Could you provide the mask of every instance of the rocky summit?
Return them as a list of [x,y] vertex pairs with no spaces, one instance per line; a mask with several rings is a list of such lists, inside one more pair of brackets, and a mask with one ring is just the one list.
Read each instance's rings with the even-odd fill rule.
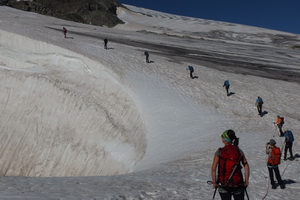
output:
[[17,0],[0,0],[0,5],[4,5],[9,6],[14,8],[46,15],[77,22],[95,25],[103,26],[112,27],[123,22],[118,18],[116,13],[117,7],[122,6],[120,3],[114,0],[84,0],[86,1],[78,0]]

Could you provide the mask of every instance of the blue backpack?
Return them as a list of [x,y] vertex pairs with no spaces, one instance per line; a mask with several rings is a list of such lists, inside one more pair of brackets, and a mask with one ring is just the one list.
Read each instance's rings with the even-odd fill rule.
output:
[[227,80],[224,82],[224,86],[229,87],[230,85],[228,80]]
[[256,103],[259,104],[263,104],[263,100],[261,98],[257,98]]
[[294,138],[292,132],[289,130],[287,130],[285,134],[286,142],[294,142]]

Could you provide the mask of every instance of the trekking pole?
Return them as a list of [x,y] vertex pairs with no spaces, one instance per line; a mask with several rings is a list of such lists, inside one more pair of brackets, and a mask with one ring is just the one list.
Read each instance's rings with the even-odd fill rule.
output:
[[216,187],[213,195],[213,200],[214,200],[216,193],[218,187]]
[[244,189],[248,200],[249,200],[249,196],[247,191],[246,188],[246,186]]
[[275,134],[272,136],[275,137],[278,135],[277,132],[277,128],[275,122],[273,122],[275,128],[274,132],[275,130]]
[[[270,182],[268,181],[267,191],[265,195],[262,199],[263,200],[267,197],[269,190],[269,188]],[[265,177],[266,179],[268,178],[266,177]]]
[[[214,200],[216,193],[218,187],[216,187],[214,191],[213,198],[212,199]],[[207,181],[208,184],[212,184],[212,181]]]

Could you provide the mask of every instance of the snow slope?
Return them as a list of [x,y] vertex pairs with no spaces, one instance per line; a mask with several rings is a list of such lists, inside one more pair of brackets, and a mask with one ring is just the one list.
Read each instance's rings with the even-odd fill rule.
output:
[[[294,161],[284,161],[279,168],[288,187],[284,190],[269,190],[264,144],[273,137],[281,148],[283,139],[278,137],[273,122],[278,114],[285,116],[286,126],[293,131],[295,138],[294,153],[299,154],[300,109],[298,73],[299,51],[289,46],[300,41],[297,35],[258,28],[171,15],[129,6],[134,12],[119,8],[119,17],[127,23],[111,29],[70,22],[0,6],[0,22],[1,118],[1,158],[0,199],[211,199],[214,190],[206,182],[210,177],[210,167],[214,153],[221,145],[220,134],[231,127],[240,138],[240,146],[247,156],[251,170],[250,185],[247,189],[251,199],[296,199],[300,192],[298,158]],[[264,109],[268,113],[262,118],[258,116],[254,103],[257,96],[261,96],[265,100]],[[222,86],[225,79],[230,79],[233,95],[227,97]],[[192,63],[197,79],[190,79],[186,67]],[[144,50],[149,50],[152,63],[147,64],[143,55]],[[286,43],[273,42],[279,37],[291,39]],[[108,50],[103,50],[103,41],[105,37],[109,39]],[[67,39],[63,38],[62,29],[64,25],[69,31]],[[271,67],[268,72],[264,67],[253,68],[254,64]],[[242,61],[248,62],[248,67],[240,68]],[[296,76],[290,81],[283,81],[292,74]],[[184,54],[190,49],[197,53]]]

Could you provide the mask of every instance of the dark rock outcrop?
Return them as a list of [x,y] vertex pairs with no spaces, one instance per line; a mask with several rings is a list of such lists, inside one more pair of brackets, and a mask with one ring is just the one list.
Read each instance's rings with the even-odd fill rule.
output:
[[0,6],[7,5],[9,0],[0,0]]
[[15,8],[23,10],[51,16],[63,19],[82,23],[91,24],[95,25],[112,27],[118,24],[123,23],[117,16],[116,11],[118,6],[122,6],[120,3],[114,0],[26,0],[21,1],[13,0],[0,0],[0,5],[6,5]]

